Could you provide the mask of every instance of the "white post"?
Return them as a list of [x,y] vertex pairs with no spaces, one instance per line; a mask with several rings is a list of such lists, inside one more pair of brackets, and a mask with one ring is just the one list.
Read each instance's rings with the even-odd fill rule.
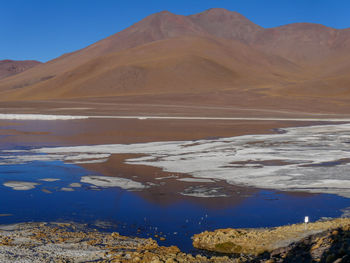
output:
[[309,221],[309,217],[307,216],[306,215],[304,220],[305,226],[305,231],[307,228],[307,224]]

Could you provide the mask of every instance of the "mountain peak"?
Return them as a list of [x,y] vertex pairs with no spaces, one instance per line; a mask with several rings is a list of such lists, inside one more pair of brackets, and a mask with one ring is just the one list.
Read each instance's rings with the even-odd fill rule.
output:
[[165,10],[158,12],[150,15],[145,18],[146,19],[152,19],[160,17],[176,17],[177,15],[166,10]]
[[157,13],[154,14],[170,15],[176,15],[171,12],[167,10],[162,10],[164,11],[161,11]]
[[198,14],[206,15],[219,16],[223,15],[228,16],[237,16],[243,18],[245,17],[237,12],[228,10],[229,9],[221,8],[211,8],[209,9],[204,11]]
[[162,11],[151,15],[147,17],[138,23],[134,25],[134,30],[136,27],[138,31],[150,33],[155,40],[156,40],[183,35],[195,34],[196,35],[204,33],[201,28],[196,26],[188,17],[181,15],[177,15],[168,11]]
[[255,24],[239,13],[222,8],[212,8],[200,13],[193,15],[188,16],[194,23],[202,28],[207,32],[212,35],[222,38],[239,40],[243,42],[250,42],[250,40],[263,28]]

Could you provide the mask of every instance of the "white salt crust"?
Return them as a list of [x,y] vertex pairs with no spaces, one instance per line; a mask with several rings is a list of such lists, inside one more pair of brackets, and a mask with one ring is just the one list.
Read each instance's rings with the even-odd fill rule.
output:
[[283,129],[284,133],[257,135],[247,135],[228,138],[192,141],[175,141],[132,144],[119,144],[84,146],[42,148],[19,152],[4,151],[0,153],[0,164],[16,164],[34,161],[51,161],[55,160],[73,163],[89,161],[105,161],[112,154],[141,154],[146,156],[128,159],[126,163],[136,165],[147,165],[162,168],[165,172],[176,173],[185,173],[197,178],[226,180],[230,184],[293,191],[306,191],[314,193],[327,193],[350,197],[350,164],[350,124],[324,125]]
[[9,181],[2,184],[5,186],[11,188],[14,190],[22,191],[34,189],[37,185],[40,185],[37,183],[31,182],[13,181]]
[[123,178],[114,177],[100,176],[96,176],[90,175],[92,176],[84,176],[81,178],[81,182],[89,184],[100,187],[119,187],[123,189],[129,190],[133,190],[144,189],[148,187],[146,186],[141,183],[133,181],[129,179]]

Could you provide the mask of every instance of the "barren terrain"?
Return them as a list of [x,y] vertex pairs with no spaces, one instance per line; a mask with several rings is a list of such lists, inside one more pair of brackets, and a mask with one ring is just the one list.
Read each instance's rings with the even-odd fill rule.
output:
[[188,115],[201,111],[201,115],[247,115],[296,114],[347,114],[349,110],[348,72],[349,68],[350,33],[348,29],[339,30],[311,23],[298,23],[272,28],[263,28],[255,24],[236,12],[215,8],[190,16],[175,15],[169,12],[161,12],[150,16],[122,31],[80,50],[59,57],[46,63],[23,72],[0,80],[1,105],[5,111],[38,111],[67,111],[59,108],[73,108],[95,108],[90,111],[97,114],[118,109],[127,113],[132,112],[154,111],[159,114],[178,113],[180,106],[187,107],[185,111]]

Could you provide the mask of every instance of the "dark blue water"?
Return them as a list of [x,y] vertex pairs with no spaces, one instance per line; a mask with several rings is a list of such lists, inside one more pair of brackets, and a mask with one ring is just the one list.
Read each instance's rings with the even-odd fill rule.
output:
[[[341,209],[350,206],[350,199],[326,194],[310,195],[291,194],[279,192],[262,190],[244,199],[238,204],[227,205],[224,209],[219,203],[219,198],[217,208],[213,207],[213,202],[207,206],[204,202],[198,203],[196,198],[175,202],[168,205],[158,204],[143,198],[139,192],[131,192],[116,188],[95,190],[86,184],[72,192],[66,192],[59,190],[74,182],[80,182],[81,176],[92,174],[88,171],[75,165],[70,165],[59,162],[35,162],[27,164],[0,166],[0,214],[13,214],[10,216],[0,217],[0,224],[8,224],[17,222],[40,221],[71,221],[97,225],[102,228],[101,222],[104,222],[104,231],[116,231],[124,235],[147,237],[153,237],[159,235],[166,238],[165,242],[157,240],[161,245],[176,245],[186,252],[193,251],[190,236],[203,231],[231,227],[267,227],[302,222],[305,215],[310,216],[311,220],[316,220],[322,217],[337,217],[341,215]],[[2,185],[7,181],[26,181],[42,183],[34,189],[25,191],[17,191]],[[58,178],[62,180],[55,182],[41,182],[41,178]],[[53,193],[44,193],[43,189],[48,190]]]

